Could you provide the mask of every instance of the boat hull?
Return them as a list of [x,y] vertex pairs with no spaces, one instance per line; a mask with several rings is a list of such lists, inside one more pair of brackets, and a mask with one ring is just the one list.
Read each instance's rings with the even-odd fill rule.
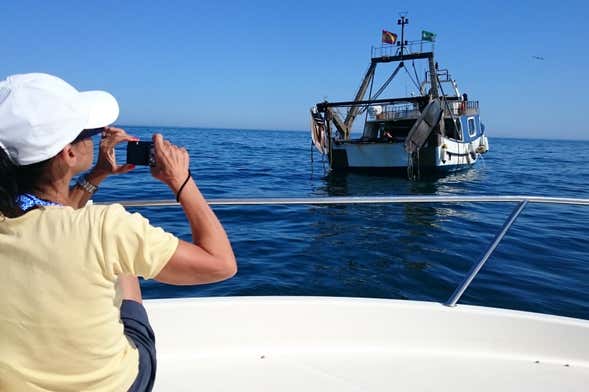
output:
[[[333,140],[330,159],[332,171],[341,171],[375,173],[386,173],[402,175],[406,175],[410,162],[411,156],[407,153],[403,142],[386,143],[380,142],[364,142],[360,140],[344,141]],[[482,135],[467,142],[462,142],[447,138],[442,138],[438,146],[425,146],[414,159],[422,174],[440,174],[467,169],[475,165],[483,153],[488,150],[486,137]]]
[[157,338],[159,359],[156,390],[171,391],[213,390],[218,391],[252,391],[269,390],[292,391],[389,391],[393,390],[492,391],[585,391],[589,381],[589,321],[541,314],[463,305],[448,307],[438,303],[374,299],[308,297],[242,297],[238,298],[219,298],[152,300],[145,301]]

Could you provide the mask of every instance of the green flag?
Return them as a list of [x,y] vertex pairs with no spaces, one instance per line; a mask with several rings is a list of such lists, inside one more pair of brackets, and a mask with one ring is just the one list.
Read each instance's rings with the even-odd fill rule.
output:
[[423,29],[421,38],[423,41],[427,41],[434,42],[436,37],[436,34],[424,30]]

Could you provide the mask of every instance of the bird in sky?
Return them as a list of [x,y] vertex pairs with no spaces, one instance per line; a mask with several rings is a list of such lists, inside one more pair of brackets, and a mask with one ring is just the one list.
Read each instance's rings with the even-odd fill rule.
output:
[[533,55],[532,58],[538,60],[544,60],[544,57],[538,56]]

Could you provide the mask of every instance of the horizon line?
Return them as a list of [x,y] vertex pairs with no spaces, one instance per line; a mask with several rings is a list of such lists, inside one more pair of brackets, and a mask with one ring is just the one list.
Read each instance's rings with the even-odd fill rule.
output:
[[[201,129],[203,130],[208,129],[227,130],[250,131],[279,132],[311,132],[307,130],[286,129],[264,128],[239,128],[217,127],[193,126],[158,125],[143,125],[121,124],[118,127],[126,127],[137,128],[141,127],[146,128],[156,128],[187,129]],[[490,135],[491,140],[494,138],[504,139],[525,140],[544,140],[551,141],[549,140],[572,141],[589,141],[589,137],[576,139],[574,138],[551,138],[541,137],[537,138],[531,137],[503,136],[496,136]]]

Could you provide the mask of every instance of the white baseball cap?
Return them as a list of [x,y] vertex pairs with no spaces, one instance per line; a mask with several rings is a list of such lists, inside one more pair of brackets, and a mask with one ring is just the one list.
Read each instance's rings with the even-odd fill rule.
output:
[[12,162],[18,165],[27,165],[43,161],[56,155],[68,144],[74,141],[83,130],[101,128],[112,124],[118,117],[119,107],[115,98],[106,91],[90,91],[80,92],[60,78],[45,73],[30,73],[10,76],[0,82],[0,146],[5,150]]

